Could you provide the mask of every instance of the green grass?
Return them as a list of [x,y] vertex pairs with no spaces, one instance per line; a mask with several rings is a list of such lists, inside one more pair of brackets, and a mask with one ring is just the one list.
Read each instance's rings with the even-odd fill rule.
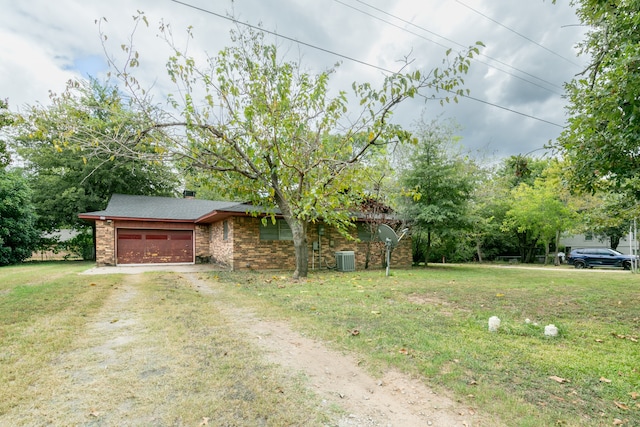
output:
[[[382,271],[345,273],[325,272],[312,274],[308,280],[294,283],[279,274],[215,273],[214,278],[228,283],[241,300],[262,308],[263,314],[290,319],[301,330],[330,342],[336,347],[356,352],[374,372],[392,366],[408,373],[421,376],[432,385],[454,391],[459,399],[480,410],[500,414],[506,425],[529,426],[552,425],[585,426],[612,425],[617,418],[627,425],[640,425],[640,398],[634,398],[640,389],[640,276],[628,273],[562,270],[536,270],[447,265],[413,270],[395,270],[389,278]],[[494,314],[502,320],[498,333],[487,332],[487,321]],[[544,336],[544,325],[553,324],[560,330],[557,338]],[[566,382],[557,382],[549,377],[563,378]]]
[[88,268],[92,264],[84,263],[34,263],[18,266],[4,267],[0,268],[0,384],[2,384],[4,396],[0,401],[0,415],[25,400],[25,393],[38,379],[39,371],[61,352],[68,348],[77,336],[82,333],[86,323],[86,317],[99,308],[114,282],[113,276],[93,277],[76,275],[76,273]]
[[[204,420],[211,420],[209,425],[252,426],[322,425],[336,414],[323,409],[303,378],[286,375],[279,366],[263,361],[262,352],[250,339],[230,326],[209,297],[205,297],[177,274],[167,272],[138,275],[77,275],[91,264],[61,263],[36,263],[0,269],[0,425],[203,425]],[[112,343],[118,338],[126,338],[119,346]]]

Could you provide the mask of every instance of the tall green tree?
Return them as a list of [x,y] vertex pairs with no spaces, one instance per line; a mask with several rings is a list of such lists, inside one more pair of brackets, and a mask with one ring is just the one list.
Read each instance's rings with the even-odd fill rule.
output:
[[31,199],[31,191],[21,170],[7,170],[11,159],[4,139],[6,135],[6,129],[14,124],[15,117],[8,111],[8,102],[0,99],[0,243],[0,266],[18,263],[30,257],[38,242],[38,233],[35,226],[36,218],[35,211]]
[[493,259],[499,255],[513,254],[517,245],[512,236],[503,232],[501,225],[510,207],[509,200],[510,187],[506,184],[507,180],[497,175],[495,169],[487,167],[481,170],[478,181],[473,191],[469,207],[469,216],[470,228],[462,237],[468,241],[468,245],[473,248],[474,258],[479,262]]
[[[274,45],[265,43],[263,33],[241,30],[232,33],[233,45],[202,63],[173,45],[166,25],[160,28],[175,53],[168,59],[168,73],[180,89],[170,100],[170,108],[164,110],[151,103],[136,81],[131,67],[140,63],[142,56],[128,45],[124,48],[130,55],[125,67],[112,64],[139,107],[153,123],[129,132],[110,135],[121,147],[107,150],[114,157],[129,156],[141,145],[153,147],[160,156],[180,156],[185,168],[217,173],[230,196],[255,203],[272,212],[278,209],[292,230],[296,261],[295,277],[307,277],[309,249],[307,230],[311,223],[321,220],[344,230],[350,225],[349,209],[360,192],[359,166],[373,148],[410,140],[410,134],[391,121],[393,111],[400,103],[419,94],[430,96],[437,90],[444,91],[453,98],[462,92],[460,75],[467,71],[471,57],[479,51],[476,46],[457,56],[443,67],[425,73],[404,69],[386,76],[379,90],[368,83],[353,84],[350,96],[346,91],[335,92],[329,87],[334,68],[314,75],[303,71],[299,63],[285,60]],[[82,145],[87,141],[68,134],[67,142]],[[352,110],[349,101],[355,99],[358,106]],[[138,16],[137,23],[145,21],[144,16]]]
[[470,198],[476,182],[476,170],[470,166],[473,162],[457,152],[457,139],[454,134],[454,128],[449,124],[439,123],[435,121],[427,122],[420,121],[415,134],[419,141],[408,160],[406,169],[400,176],[406,196],[405,201],[404,214],[412,223],[412,238],[414,242],[414,253],[418,256],[424,256],[425,263],[430,261],[433,241],[436,237],[441,239],[449,235],[454,235],[455,231],[468,228],[469,224],[468,210]]
[[548,165],[548,161],[524,155],[515,155],[504,159],[494,172],[493,181],[496,186],[493,194],[497,195],[497,199],[493,199],[491,208],[496,210],[496,218],[499,222],[501,231],[512,235],[515,239],[515,246],[523,261],[532,262],[534,253],[538,243],[538,239],[533,230],[527,227],[510,228],[504,224],[513,223],[507,219],[507,212],[513,208],[514,202],[512,195],[516,188],[524,184],[532,187],[538,178],[542,176],[543,172]]
[[[77,218],[78,213],[104,209],[111,195],[115,193],[153,195],[174,195],[178,189],[178,180],[170,165],[157,162],[150,162],[145,156],[145,147],[141,147],[136,156],[116,158],[106,155],[97,155],[101,146],[112,143],[110,138],[100,138],[100,134],[107,135],[134,129],[146,118],[130,110],[115,87],[91,80],[71,83],[63,95],[54,95],[50,106],[32,106],[24,116],[17,129],[14,141],[29,173],[30,186],[34,189],[33,198],[38,216],[38,228],[44,231],[52,231],[64,228],[84,229],[89,225]],[[65,143],[68,132],[73,132],[75,138],[86,139],[87,145],[70,148]],[[83,132],[88,128],[99,131]]]
[[10,171],[0,168],[0,266],[19,263],[30,257],[38,242],[39,234],[36,229],[36,216],[31,199],[31,191],[25,179],[19,170]]
[[568,125],[557,140],[557,146],[567,160],[574,189],[590,192],[597,191],[612,184],[619,189],[623,188],[636,198],[640,200],[640,183],[636,178],[640,173],[640,0],[574,0],[580,20],[588,29],[585,38],[579,45],[581,55],[589,55],[590,63],[584,71],[566,85],[568,121]]
[[6,140],[7,136],[6,133],[6,129],[14,123],[14,119],[13,115],[9,110],[8,101],[0,99],[0,169],[1,169],[9,165],[11,161],[11,159]]
[[541,177],[535,179],[533,186],[523,182],[511,191],[511,206],[502,225],[503,230],[515,232],[520,239],[521,258],[523,262],[533,262],[537,244],[541,243],[545,250],[545,265],[549,257],[549,248],[552,243],[557,250],[561,234],[572,227],[577,214],[570,203],[570,199],[560,177],[560,171],[557,165],[550,164]]

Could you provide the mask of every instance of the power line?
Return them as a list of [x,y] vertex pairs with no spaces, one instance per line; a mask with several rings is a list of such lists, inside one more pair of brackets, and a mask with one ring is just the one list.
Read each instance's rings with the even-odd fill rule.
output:
[[[224,15],[196,6],[187,3],[180,0],[171,0],[172,2],[230,21],[236,24],[242,25],[271,35],[291,41],[298,44],[302,45],[360,64],[391,74],[395,74],[396,72],[361,60],[305,42],[265,29],[261,27],[237,20],[235,18]],[[561,128],[565,128],[562,125],[548,121],[544,119],[524,113],[496,104],[467,95],[458,95],[462,97],[520,115],[529,118]],[[446,91],[453,94],[453,91]]]
[[171,0],[172,2],[221,18],[232,22],[238,24],[284,39],[294,42],[294,43],[302,45],[350,60],[351,61],[389,73],[394,73],[394,72],[378,66],[359,60],[355,58],[346,56],[324,48],[301,41],[297,39],[268,30],[262,27],[239,21],[234,18],[227,16],[189,4],[179,0]]
[[[411,26],[443,39],[462,48],[467,47],[457,42],[404,19],[369,4],[361,0],[355,0],[355,1]],[[449,47],[420,35],[406,29],[397,25],[368,13],[351,5],[345,3],[340,0],[333,0],[336,2],[366,15],[395,27],[445,48],[448,49]],[[480,55],[485,57],[502,65],[557,88],[563,89],[554,83],[524,71],[502,61],[484,54],[480,52]],[[558,95],[562,94],[551,90],[545,87],[487,63],[476,58],[472,59],[489,67],[505,73],[511,76]]]
[[578,64],[550,49],[537,42],[513,29],[499,22],[466,4],[459,0],[454,0],[459,4],[467,8],[477,14],[483,17],[515,34],[536,45],[550,53],[560,58],[577,67],[582,67]]

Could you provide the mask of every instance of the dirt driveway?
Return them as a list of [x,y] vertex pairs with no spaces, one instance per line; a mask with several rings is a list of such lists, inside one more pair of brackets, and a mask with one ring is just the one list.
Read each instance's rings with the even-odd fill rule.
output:
[[[77,350],[61,356],[48,374],[53,378],[59,378],[56,386],[40,401],[34,402],[27,418],[17,416],[4,419],[31,426],[27,420],[41,420],[40,425],[58,425],[55,420],[65,419],[68,425],[149,425],[135,419],[127,412],[136,411],[136,405],[161,408],[164,400],[173,393],[167,373],[179,373],[182,359],[162,357],[163,349],[157,341],[150,342],[142,318],[143,313],[132,311],[132,307],[140,307],[130,303],[138,297],[136,274],[149,270],[143,267],[109,268],[94,268],[82,274],[122,273],[130,275],[97,315],[88,320],[91,329]],[[341,408],[341,416],[326,426],[386,426],[402,427],[425,426],[465,426],[496,425],[485,421],[475,408],[464,407],[448,397],[434,392],[421,381],[396,372],[387,372],[382,378],[372,378],[354,357],[331,350],[321,342],[306,337],[294,331],[288,324],[262,319],[240,307],[224,305],[217,301],[216,295],[224,291],[220,284],[202,278],[200,273],[206,267],[196,266],[173,267],[165,268],[176,272],[207,299],[207,303],[241,334],[245,334],[261,351],[266,362],[279,364],[288,375],[302,375],[307,378],[307,387],[329,407]],[[109,418],[104,417],[105,409],[95,404],[97,397],[105,402],[117,400],[118,404],[109,408]],[[135,368],[139,379],[135,384],[123,382],[124,372]],[[145,402],[139,402],[140,390],[155,386],[159,391],[147,396]],[[93,406],[93,412],[74,419],[75,408]],[[214,419],[205,419],[201,425],[217,425]],[[88,415],[94,422],[85,422]]]

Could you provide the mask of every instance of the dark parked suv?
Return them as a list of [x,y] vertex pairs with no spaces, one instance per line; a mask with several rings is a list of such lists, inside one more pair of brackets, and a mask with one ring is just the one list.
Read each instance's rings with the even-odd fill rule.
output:
[[632,255],[626,255],[612,249],[600,248],[589,248],[585,249],[573,249],[567,259],[568,264],[573,264],[576,268],[611,267],[621,267],[627,270],[631,268],[633,257]]

